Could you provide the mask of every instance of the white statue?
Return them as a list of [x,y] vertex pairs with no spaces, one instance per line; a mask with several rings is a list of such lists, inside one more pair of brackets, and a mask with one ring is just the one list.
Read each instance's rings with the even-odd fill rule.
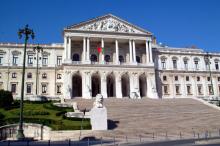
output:
[[103,108],[103,96],[101,94],[97,94],[96,97],[95,101],[93,105],[93,107],[99,108]]

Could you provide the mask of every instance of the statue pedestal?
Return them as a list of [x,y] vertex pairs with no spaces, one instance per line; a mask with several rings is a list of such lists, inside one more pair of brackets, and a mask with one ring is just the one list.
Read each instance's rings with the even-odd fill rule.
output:
[[93,130],[106,130],[108,129],[107,122],[107,109],[104,107],[101,108],[93,107],[90,112],[90,117],[92,118],[90,118],[92,129]]

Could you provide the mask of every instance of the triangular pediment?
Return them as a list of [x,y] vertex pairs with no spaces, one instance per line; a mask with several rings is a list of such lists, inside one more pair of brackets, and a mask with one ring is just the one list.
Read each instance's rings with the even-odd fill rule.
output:
[[150,32],[136,26],[127,22],[127,21],[121,19],[111,14],[107,14],[109,15],[102,16],[91,20],[74,25],[68,27],[64,30],[72,30],[89,31],[106,32],[122,33],[126,33],[139,34],[151,35],[151,33]]

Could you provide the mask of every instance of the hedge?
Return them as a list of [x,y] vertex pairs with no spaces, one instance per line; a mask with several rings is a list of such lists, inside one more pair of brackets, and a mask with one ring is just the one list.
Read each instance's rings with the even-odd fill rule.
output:
[[11,92],[10,91],[0,90],[0,107],[7,108],[8,108],[12,105],[13,101],[13,97]]

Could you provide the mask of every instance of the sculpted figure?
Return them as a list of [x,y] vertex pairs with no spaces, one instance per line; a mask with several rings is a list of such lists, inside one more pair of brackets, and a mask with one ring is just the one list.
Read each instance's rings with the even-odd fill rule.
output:
[[101,94],[97,94],[96,97],[95,101],[93,105],[93,107],[99,108],[103,108],[103,96]]

